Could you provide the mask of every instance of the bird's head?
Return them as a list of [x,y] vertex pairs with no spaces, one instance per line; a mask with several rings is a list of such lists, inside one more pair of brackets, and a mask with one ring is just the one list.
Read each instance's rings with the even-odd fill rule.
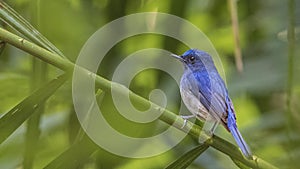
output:
[[191,49],[187,51],[182,55],[180,56],[173,54],[172,55],[172,56],[181,61],[184,65],[186,69],[197,70],[204,70],[211,69],[211,68],[215,69],[214,63],[210,55],[207,53],[206,52],[195,49]]

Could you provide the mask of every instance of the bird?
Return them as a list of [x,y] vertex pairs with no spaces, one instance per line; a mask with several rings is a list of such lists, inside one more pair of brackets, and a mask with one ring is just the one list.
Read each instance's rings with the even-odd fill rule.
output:
[[180,85],[180,94],[183,101],[187,108],[193,115],[187,116],[182,116],[186,124],[186,120],[193,117],[212,123],[213,125],[208,132],[212,134],[220,122],[224,126],[226,130],[230,132],[246,158],[251,159],[252,157],[252,153],[248,145],[247,145],[238,129],[236,121],[236,117],[234,107],[232,101],[229,96],[227,88],[217,69],[216,68],[212,58],[208,53],[197,49],[189,49],[181,55],[172,54],[170,55],[174,57],[183,63],[184,67],[183,75],[181,76]]

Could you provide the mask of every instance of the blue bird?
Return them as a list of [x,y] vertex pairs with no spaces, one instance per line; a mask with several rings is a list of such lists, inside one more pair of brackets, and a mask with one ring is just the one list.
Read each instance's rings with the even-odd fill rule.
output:
[[188,109],[193,115],[191,116],[181,116],[185,119],[185,123],[188,118],[195,117],[201,120],[214,123],[209,132],[213,133],[219,123],[220,123],[231,133],[242,152],[248,159],[252,158],[252,154],[248,146],[242,137],[237,127],[236,120],[235,111],[231,100],[228,93],[227,89],[223,80],[220,76],[215,66],[211,56],[207,53],[196,49],[190,49],[180,56],[172,54],[172,56],[176,58],[182,62],[184,66],[184,72],[181,78],[180,85],[180,91],[182,99]]

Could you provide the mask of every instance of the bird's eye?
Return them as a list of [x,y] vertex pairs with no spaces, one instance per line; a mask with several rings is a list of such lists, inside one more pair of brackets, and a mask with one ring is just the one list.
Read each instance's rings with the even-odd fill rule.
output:
[[195,57],[194,56],[190,56],[189,59],[192,63],[195,59]]

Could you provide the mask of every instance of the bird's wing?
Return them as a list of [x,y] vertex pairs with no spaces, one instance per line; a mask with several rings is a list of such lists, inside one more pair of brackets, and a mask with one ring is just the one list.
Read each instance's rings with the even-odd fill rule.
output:
[[223,81],[217,72],[213,73],[215,72],[209,73],[202,71],[203,72],[192,73],[191,75],[193,76],[190,81],[192,84],[191,92],[198,98],[200,99],[200,101],[207,110],[212,117],[218,120],[220,119],[220,120],[227,130],[227,111],[228,107],[226,103],[227,91],[226,87]]

